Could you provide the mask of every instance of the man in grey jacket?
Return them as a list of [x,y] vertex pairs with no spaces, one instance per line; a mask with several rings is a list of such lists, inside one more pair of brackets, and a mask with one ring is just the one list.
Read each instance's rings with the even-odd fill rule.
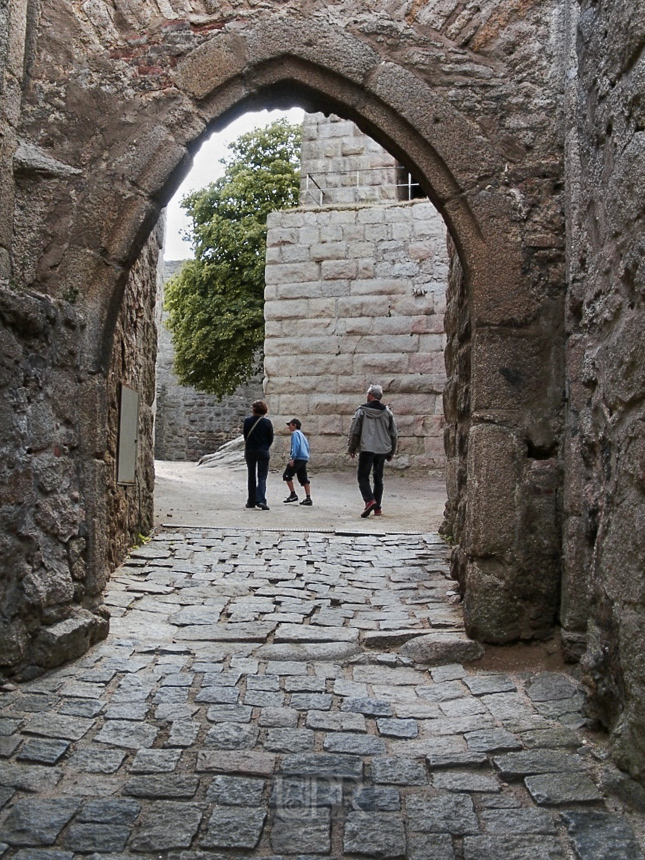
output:
[[[348,453],[353,459],[359,451],[357,475],[359,488],[365,504],[361,517],[366,518],[373,512],[377,516],[381,515],[381,504],[383,492],[383,479],[384,463],[391,460],[396,451],[397,441],[397,430],[393,414],[389,408],[381,402],[383,391],[381,385],[371,384],[367,392],[367,401],[357,409],[350,427],[348,442]],[[373,490],[370,482],[370,474],[373,473]]]

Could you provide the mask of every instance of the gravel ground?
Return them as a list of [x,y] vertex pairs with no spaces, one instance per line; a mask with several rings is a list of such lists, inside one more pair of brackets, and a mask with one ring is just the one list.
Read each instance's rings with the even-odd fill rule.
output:
[[[405,475],[391,467],[386,467],[382,517],[363,520],[360,516],[363,505],[356,481],[355,470],[350,466],[345,472],[311,473],[313,506],[308,508],[295,504],[283,504],[288,492],[281,478],[284,463],[277,464],[270,472],[267,487],[267,498],[270,510],[246,509],[246,468],[243,462],[206,467],[190,462],[156,461],[155,504],[155,524],[294,529],[299,530],[335,530],[342,529],[387,532],[436,532],[441,524],[446,500],[446,492],[443,480],[420,475]],[[302,490],[296,486],[300,499],[304,498]]]

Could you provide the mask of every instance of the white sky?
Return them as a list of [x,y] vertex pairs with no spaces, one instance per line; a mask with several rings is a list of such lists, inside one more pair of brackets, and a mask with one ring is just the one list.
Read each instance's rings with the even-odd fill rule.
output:
[[186,194],[204,187],[222,175],[223,167],[220,160],[228,154],[226,146],[243,134],[255,128],[267,125],[280,117],[284,117],[291,123],[301,123],[305,112],[297,107],[287,111],[270,111],[250,112],[240,117],[223,130],[214,134],[205,142],[194,158],[192,169],[168,205],[166,219],[166,233],[164,255],[164,260],[182,260],[194,257],[190,243],[182,238],[182,234],[190,227],[190,220],[180,206],[180,201]]

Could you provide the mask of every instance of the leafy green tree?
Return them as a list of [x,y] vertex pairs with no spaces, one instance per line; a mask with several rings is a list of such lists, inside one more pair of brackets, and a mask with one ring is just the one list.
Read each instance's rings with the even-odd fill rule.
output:
[[181,383],[223,398],[259,371],[263,360],[266,224],[268,212],[296,206],[299,198],[301,129],[282,119],[243,135],[229,146],[230,156],[221,160],[226,170],[222,177],[205,188],[186,196],[180,203],[192,220],[190,235],[195,254],[166,285],[165,305],[175,350],[175,371]]

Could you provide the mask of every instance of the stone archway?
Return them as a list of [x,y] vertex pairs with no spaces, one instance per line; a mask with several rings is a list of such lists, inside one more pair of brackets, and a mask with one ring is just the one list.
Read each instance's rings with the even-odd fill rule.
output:
[[[44,502],[37,490],[29,495],[29,550],[11,545],[24,570],[54,542],[63,589],[47,591],[44,572],[7,627],[6,641],[15,642],[13,666],[42,665],[47,646],[41,630],[67,620],[82,606],[96,612],[109,558],[105,421],[114,335],[128,274],[199,141],[210,130],[251,105],[299,104],[345,115],[412,169],[447,223],[455,248],[448,358],[450,381],[448,396],[451,528],[455,543],[454,568],[466,593],[466,620],[471,635],[498,642],[544,634],[555,617],[558,589],[558,450],[562,403],[560,221],[553,210],[560,174],[559,161],[548,155],[557,137],[557,83],[540,95],[546,132],[529,147],[508,129],[520,127],[535,96],[527,92],[488,114],[491,80],[501,94],[509,77],[526,75],[501,49],[503,31],[510,40],[519,37],[515,20],[497,20],[495,33],[483,31],[467,99],[450,92],[448,76],[438,86],[432,74],[446,46],[436,46],[422,25],[408,29],[405,48],[381,30],[383,9],[361,26],[344,21],[344,4],[320,6],[318,18],[295,4],[286,17],[281,9],[227,22],[214,13],[197,18],[149,19],[144,51],[118,15],[105,27],[65,6],[43,11],[15,145],[14,227],[11,249],[14,277],[34,293],[28,308],[11,293],[8,301],[24,358],[36,336],[43,364],[57,367],[59,388],[74,399],[63,422],[74,428],[73,443],[60,448],[74,501],[64,530],[57,524],[66,502],[56,494]],[[35,466],[16,452],[14,457],[34,486],[51,459],[56,432],[45,445],[48,461]],[[64,70],[53,86],[63,97],[55,126],[45,108],[53,69]],[[66,326],[76,347],[73,358],[61,365],[48,346],[66,343]],[[40,405],[57,422],[57,409],[47,402],[57,396],[50,378]],[[475,55],[453,45],[448,53],[465,71]],[[38,332],[24,331],[29,315],[44,319]],[[80,636],[67,654],[82,650],[89,638]],[[66,42],[81,47],[82,63]],[[535,62],[544,48],[535,36]],[[16,501],[7,521],[20,516]],[[531,24],[540,30],[536,11]]]

